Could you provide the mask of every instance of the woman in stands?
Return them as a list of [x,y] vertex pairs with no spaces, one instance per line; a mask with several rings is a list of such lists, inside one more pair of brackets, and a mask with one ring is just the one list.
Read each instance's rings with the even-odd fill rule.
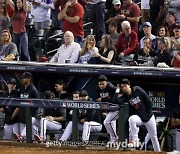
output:
[[1,32],[0,43],[0,60],[5,61],[11,61],[15,60],[18,54],[17,48],[15,43],[11,42],[12,38],[11,35],[8,30],[4,30]]
[[89,60],[90,62],[88,63],[99,64],[113,64],[113,63],[115,59],[116,54],[116,50],[114,46],[113,47],[113,42],[111,36],[107,34],[106,34],[104,35],[103,35],[101,40],[100,42],[99,49],[99,53],[96,53],[93,58],[92,58]]
[[0,7],[0,32],[1,34],[2,30],[9,29],[11,25],[10,20],[10,19],[7,13],[6,6],[3,4],[1,4]]
[[[23,61],[30,61],[30,58],[28,48],[28,37],[26,31],[25,23],[27,15],[28,9],[27,3],[26,0],[15,0],[15,4],[13,3],[11,3],[12,7],[13,7],[14,11],[12,18],[13,36],[13,41],[17,46],[19,50],[20,60]],[[11,0],[8,1],[11,2]]]
[[83,64],[87,64],[90,58],[94,56],[96,52],[97,53],[99,52],[97,47],[95,47],[96,45],[96,41],[94,35],[89,35],[85,38],[87,39],[85,40],[83,45],[82,48],[81,53],[80,51],[79,63]]

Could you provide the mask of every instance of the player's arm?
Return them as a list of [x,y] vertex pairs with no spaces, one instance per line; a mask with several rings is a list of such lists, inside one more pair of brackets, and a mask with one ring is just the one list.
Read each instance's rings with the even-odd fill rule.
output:
[[14,111],[11,117],[11,121],[12,120],[16,117],[18,116],[20,109],[18,106]]

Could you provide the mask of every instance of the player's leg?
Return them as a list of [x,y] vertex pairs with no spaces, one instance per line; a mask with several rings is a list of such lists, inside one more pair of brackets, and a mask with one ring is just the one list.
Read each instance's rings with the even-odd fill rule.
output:
[[118,118],[118,111],[113,111],[115,112],[109,112],[106,117],[104,121],[104,125],[107,131],[110,135],[110,141],[112,141],[113,142],[118,140],[118,137],[116,131],[116,125],[114,121],[116,121]]
[[151,139],[153,145],[154,151],[160,151],[160,147],[159,142],[157,136],[157,130],[156,123],[154,115],[153,115],[147,123],[144,123],[144,125],[145,125],[147,130],[149,134],[149,136]]
[[40,137],[44,140],[46,140],[46,130],[59,130],[63,127],[62,126],[59,122],[53,121],[52,122],[48,120],[45,118],[41,118],[40,123],[41,127],[40,125],[41,128],[40,133]]
[[176,133],[176,150],[179,151],[180,151],[180,129],[177,128]]
[[131,143],[132,141],[132,143],[138,140],[138,138],[139,126],[143,125],[143,123],[139,116],[135,115],[131,115],[133,116],[130,116],[128,120],[129,122],[129,142]]
[[11,140],[12,138],[13,126],[11,125],[5,124],[4,126],[3,135],[3,139],[6,140]]
[[85,141],[89,141],[90,133],[93,132],[100,132],[102,128],[102,124],[98,123],[94,121],[89,121],[91,122],[85,122],[83,126],[82,140]]

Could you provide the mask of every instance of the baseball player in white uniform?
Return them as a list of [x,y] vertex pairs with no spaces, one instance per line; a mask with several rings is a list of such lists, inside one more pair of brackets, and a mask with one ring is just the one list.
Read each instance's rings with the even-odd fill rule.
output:
[[120,98],[117,97],[118,104],[120,104],[124,102],[129,102],[130,106],[130,116],[128,122],[129,120],[129,144],[135,145],[134,143],[138,141],[139,140],[138,137],[139,128],[140,126],[145,125],[146,128],[148,132],[153,145],[154,151],[160,151],[159,140],[158,142],[157,134],[157,130],[155,118],[152,112],[152,102],[146,92],[141,88],[137,86],[133,87],[131,87],[130,82],[128,79],[122,79],[120,83],[120,88],[122,91],[122,96],[118,97]]
[[[100,132],[102,128],[101,119],[101,115],[99,111],[100,110],[93,110],[79,109],[79,118],[78,129],[81,133],[82,131],[82,140],[86,142],[89,141],[90,133],[91,132]],[[60,139],[60,141],[67,141],[70,137],[72,133],[72,121],[70,121],[66,127],[66,128],[63,134]],[[86,90],[82,90],[79,95],[80,100],[86,101],[91,100],[88,95],[88,92]]]
[[[116,87],[109,82],[107,81],[107,77],[104,75],[100,75],[98,78],[98,82],[97,95],[97,99],[95,99],[99,102],[112,102],[112,98],[116,90]],[[110,135],[110,142],[116,142],[118,141],[118,137],[116,131],[116,121],[118,118],[118,112],[117,110],[115,111],[109,111],[106,115],[106,117],[103,123],[104,123],[104,127],[105,126],[107,131]]]

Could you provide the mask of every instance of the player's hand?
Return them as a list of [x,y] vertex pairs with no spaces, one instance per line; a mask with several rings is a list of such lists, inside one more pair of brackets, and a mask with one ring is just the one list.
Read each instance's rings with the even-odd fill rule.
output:
[[101,98],[97,98],[96,100],[97,102],[101,102]]
[[53,121],[53,117],[52,116],[48,116],[46,117],[48,121]]

